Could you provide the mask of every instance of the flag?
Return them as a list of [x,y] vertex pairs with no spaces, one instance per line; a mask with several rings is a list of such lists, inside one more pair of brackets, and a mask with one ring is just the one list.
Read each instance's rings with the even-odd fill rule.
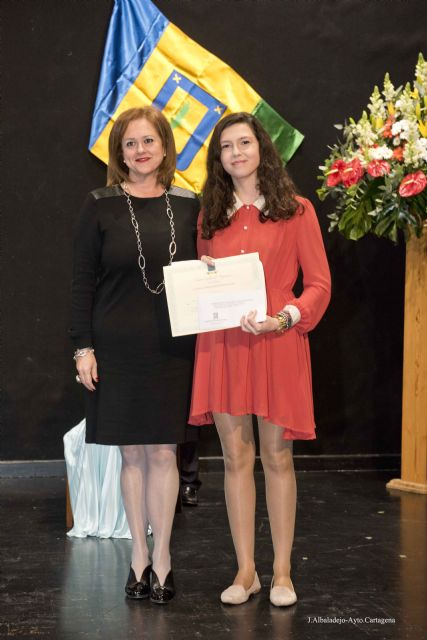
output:
[[89,146],[90,151],[104,162],[108,163],[108,138],[113,124],[122,111],[130,108],[153,105],[162,111],[172,126],[177,148],[177,168],[175,184],[200,192],[204,181],[207,147],[214,127],[224,115],[238,111],[250,112],[259,119],[272,138],[284,162],[290,159],[302,141],[303,135],[288,123],[239,75],[231,67],[191,39],[165,17],[150,0],[115,0],[106,41],[92,123]]

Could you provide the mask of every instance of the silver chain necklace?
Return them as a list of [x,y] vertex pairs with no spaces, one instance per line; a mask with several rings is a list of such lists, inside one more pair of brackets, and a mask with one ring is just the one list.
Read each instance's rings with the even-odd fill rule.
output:
[[[165,285],[164,278],[153,290],[150,286],[147,279],[145,269],[146,265],[146,261],[142,251],[142,245],[139,230],[139,226],[135,216],[132,204],[126,183],[124,183],[122,189],[127,201],[128,206],[137,241],[138,255],[138,264],[141,271],[144,284],[147,289],[152,293],[157,295],[163,292]],[[167,191],[165,189],[164,194],[166,201],[166,213],[169,219],[171,234],[171,241],[169,245],[169,261],[168,265],[171,265],[177,249],[175,238],[175,229],[173,219],[173,213]]]

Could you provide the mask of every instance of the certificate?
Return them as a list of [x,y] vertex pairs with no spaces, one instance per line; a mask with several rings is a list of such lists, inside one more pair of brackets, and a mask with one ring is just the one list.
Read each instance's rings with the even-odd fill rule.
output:
[[263,321],[266,317],[266,296],[264,272],[258,253],[252,253],[216,259],[214,268],[198,260],[176,262],[163,268],[172,335],[178,336],[230,328],[239,326],[241,317],[253,310],[257,311],[256,321]]

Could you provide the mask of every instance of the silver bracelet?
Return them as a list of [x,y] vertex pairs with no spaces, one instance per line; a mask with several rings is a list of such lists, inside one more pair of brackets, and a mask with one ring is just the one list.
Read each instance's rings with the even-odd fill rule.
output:
[[83,357],[90,353],[94,353],[94,348],[92,347],[85,347],[87,348],[76,349],[74,353],[73,358],[76,362],[77,358]]

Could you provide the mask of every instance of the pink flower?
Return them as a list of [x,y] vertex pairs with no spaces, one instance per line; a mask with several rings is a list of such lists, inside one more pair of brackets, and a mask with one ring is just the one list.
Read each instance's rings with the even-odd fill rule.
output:
[[427,178],[423,171],[420,170],[414,173],[408,174],[401,182],[399,188],[399,194],[403,197],[410,197],[416,195],[420,193],[424,190],[427,185]]
[[347,163],[342,171],[342,181],[345,187],[349,187],[353,185],[358,183],[363,176],[364,170],[359,160],[356,158],[351,161],[352,162]]
[[379,177],[389,173],[391,168],[388,162],[384,160],[372,160],[367,167],[367,171],[371,176],[375,177]]
[[342,181],[342,170],[345,168],[346,164],[342,159],[337,159],[332,165],[329,170],[326,183],[328,187],[334,187]]

